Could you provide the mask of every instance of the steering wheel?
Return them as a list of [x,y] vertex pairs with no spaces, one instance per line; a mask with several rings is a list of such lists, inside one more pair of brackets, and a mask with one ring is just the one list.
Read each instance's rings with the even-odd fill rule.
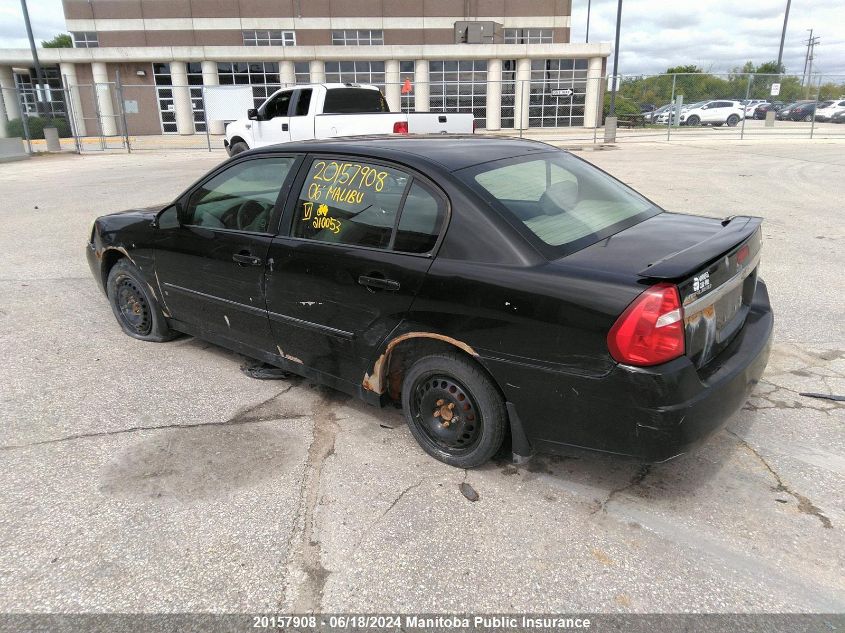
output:
[[[239,230],[246,230],[265,210],[264,205],[256,200],[247,200],[238,207],[236,214],[236,224]],[[263,231],[267,226],[256,227]]]

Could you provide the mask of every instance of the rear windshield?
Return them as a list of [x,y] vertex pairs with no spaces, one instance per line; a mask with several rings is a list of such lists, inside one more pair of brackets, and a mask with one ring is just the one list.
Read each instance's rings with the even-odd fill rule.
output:
[[389,108],[383,94],[378,90],[359,88],[334,88],[327,91],[323,112],[327,114],[346,113],[370,113],[389,112]]
[[457,174],[472,188],[501,212],[522,233],[550,258],[560,257],[595,243],[661,212],[658,207],[629,188],[586,162],[560,150],[485,163],[463,170]]

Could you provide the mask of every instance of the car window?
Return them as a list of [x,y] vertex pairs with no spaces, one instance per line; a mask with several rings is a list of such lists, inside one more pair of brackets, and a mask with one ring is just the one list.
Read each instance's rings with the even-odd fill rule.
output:
[[558,257],[598,241],[660,212],[652,203],[624,185],[590,165],[563,152],[550,152],[543,157],[525,156],[486,163],[459,171],[458,175],[503,214],[542,251],[553,257]]
[[308,115],[312,92],[312,89],[304,89],[299,91],[299,95],[296,102],[295,110],[292,116],[303,116]]
[[284,117],[288,116],[290,104],[293,93],[293,91],[286,91],[278,95],[266,104],[264,112],[264,116],[269,119],[277,117]]
[[378,90],[352,87],[348,88],[332,88],[327,91],[323,108],[323,113],[327,114],[348,113],[366,113],[389,112],[389,107],[383,94]]
[[237,163],[204,183],[191,194],[182,220],[185,224],[211,228],[261,232],[267,232],[274,207],[280,191],[296,159],[292,157],[268,157]]
[[446,208],[445,201],[426,186],[415,180],[412,184],[405,199],[401,212],[393,249],[397,251],[413,253],[428,253],[433,249],[436,243],[446,216]]
[[385,248],[389,247],[399,208],[411,178],[407,173],[385,166],[356,161],[318,159],[313,161],[299,195],[292,231],[292,236],[330,243]]

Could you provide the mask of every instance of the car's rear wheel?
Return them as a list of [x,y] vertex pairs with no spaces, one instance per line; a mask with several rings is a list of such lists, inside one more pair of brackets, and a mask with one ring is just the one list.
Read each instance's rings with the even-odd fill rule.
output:
[[734,127],[739,123],[740,119],[738,115],[733,114],[728,117],[726,122],[728,126],[733,127]]
[[239,141],[231,144],[230,155],[234,156],[238,154],[249,150],[248,146],[244,141]]
[[160,307],[135,266],[126,259],[120,259],[109,272],[106,287],[108,298],[114,314],[123,331],[130,336],[144,341],[161,342],[172,340],[179,334],[170,329]]
[[415,362],[407,372],[402,386],[402,405],[412,434],[425,451],[440,461],[461,468],[474,468],[487,462],[501,447],[507,426],[507,414],[503,398],[488,375],[472,361],[455,353],[446,352],[424,357]]
[[700,123],[700,119],[701,118],[696,115],[691,115],[686,121],[686,125],[692,126],[699,125]]
[[803,119],[804,122],[812,122],[813,120],[813,115],[811,114],[807,114]]

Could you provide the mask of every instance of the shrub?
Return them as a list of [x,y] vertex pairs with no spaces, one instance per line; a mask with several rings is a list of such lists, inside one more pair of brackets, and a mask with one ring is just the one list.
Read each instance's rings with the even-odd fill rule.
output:
[[[71,131],[69,123],[66,119],[61,118],[49,119],[38,117],[28,117],[27,122],[31,139],[44,139],[43,128],[52,126],[56,128],[61,138],[66,138],[71,136]],[[6,128],[7,136],[26,138],[23,123],[21,119],[13,119],[8,121]]]
[[[615,113],[617,117],[619,116],[640,115],[640,107],[632,100],[623,96],[617,92],[615,103]],[[604,115],[606,118],[609,114],[610,100],[610,95],[607,93],[604,103]]]

